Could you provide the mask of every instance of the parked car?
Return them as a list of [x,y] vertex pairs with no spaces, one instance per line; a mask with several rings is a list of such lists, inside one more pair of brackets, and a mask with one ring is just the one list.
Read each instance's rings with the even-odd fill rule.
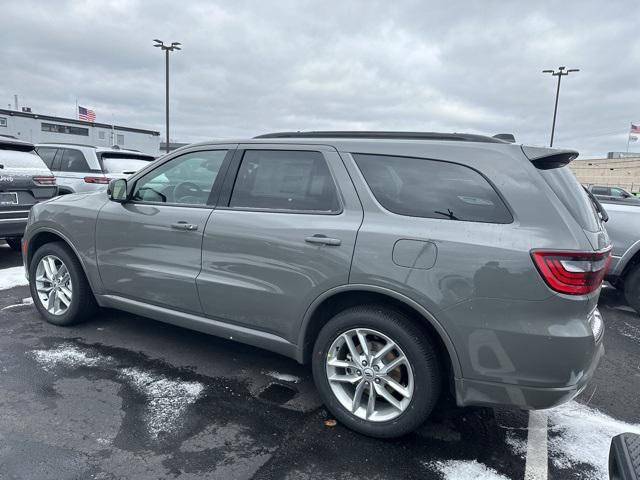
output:
[[84,145],[47,143],[37,145],[36,150],[56,177],[60,194],[105,190],[109,182],[115,178],[126,178],[151,162],[155,157],[137,151],[117,148],[106,148]]
[[571,399],[585,388],[603,352],[603,323],[596,305],[610,253],[610,241],[588,195],[566,165],[578,155],[575,151],[522,146],[479,135],[382,132],[308,132],[272,134],[249,140],[195,144],[167,155],[128,178],[112,180],[107,193],[64,196],[34,208],[27,228],[24,257],[34,302],[43,318],[56,325],[70,325],[90,318],[96,305],[115,308],[271,350],[311,365],[316,385],[328,409],[344,425],[370,436],[391,437],[411,432],[427,418],[443,390],[451,389],[459,405],[505,405],[526,409],[548,408]]
[[20,251],[20,241],[26,225],[30,208],[37,202],[51,198],[57,194],[55,179],[40,157],[36,154],[33,144],[5,136],[0,136],[0,239],[4,239],[13,250]]
[[610,202],[618,202],[628,204],[640,205],[640,198],[638,198],[626,190],[620,187],[614,187],[593,185],[589,185],[588,188],[598,200]]
[[613,202],[601,201],[608,215],[608,220],[606,224],[606,228],[612,243],[612,259],[606,277],[610,284],[623,292],[628,304],[640,313],[640,206],[624,204]]

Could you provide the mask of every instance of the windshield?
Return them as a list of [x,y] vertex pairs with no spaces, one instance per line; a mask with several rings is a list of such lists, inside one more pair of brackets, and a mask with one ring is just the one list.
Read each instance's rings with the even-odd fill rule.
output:
[[34,151],[28,152],[21,151],[0,149],[0,171],[11,169],[33,169],[48,170],[42,159]]
[[602,228],[595,208],[591,200],[568,166],[545,170],[539,170],[540,173],[561,201],[580,225],[584,229],[591,232],[599,232]]

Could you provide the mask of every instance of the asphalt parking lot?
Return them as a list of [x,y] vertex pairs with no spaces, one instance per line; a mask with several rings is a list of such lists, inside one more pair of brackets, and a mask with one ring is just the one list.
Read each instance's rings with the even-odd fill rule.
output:
[[605,479],[610,437],[624,431],[640,432],[638,397],[640,390],[640,319],[611,287],[603,290],[600,305],[606,324],[606,354],[591,384],[576,401],[551,410],[533,413],[482,408],[457,409],[450,397],[443,398],[433,416],[419,431],[405,438],[385,441],[360,436],[339,425],[327,426],[328,414],[319,401],[308,368],[286,358],[243,345],[115,311],[102,311],[93,321],[73,328],[59,328],[42,322],[31,303],[21,270],[21,258],[4,245],[0,245],[0,479],[193,479],[197,478],[246,479],[464,479]]

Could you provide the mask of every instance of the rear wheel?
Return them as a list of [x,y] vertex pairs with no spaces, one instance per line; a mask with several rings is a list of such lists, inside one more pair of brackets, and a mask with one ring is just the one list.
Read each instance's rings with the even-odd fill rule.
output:
[[61,242],[53,242],[41,246],[34,254],[29,267],[30,289],[36,307],[44,318],[49,322],[56,325],[65,326],[81,322],[89,318],[94,314],[97,307],[94,297],[79,261],[67,245]]
[[410,319],[400,312],[382,306],[370,305],[351,308],[339,313],[327,323],[318,336],[314,347],[313,370],[315,383],[326,406],[341,423],[363,434],[382,438],[400,436],[411,432],[423,423],[431,412],[439,396],[441,387],[441,371],[437,350],[426,333]]
[[640,265],[636,265],[625,277],[623,285],[624,296],[628,304],[635,310],[640,313]]
[[4,240],[6,241],[6,242],[13,251],[20,252],[21,250],[21,238],[8,238]]

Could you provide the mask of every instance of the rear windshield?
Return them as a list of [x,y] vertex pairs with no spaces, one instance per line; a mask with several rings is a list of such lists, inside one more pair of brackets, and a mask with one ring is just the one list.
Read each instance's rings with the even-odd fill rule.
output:
[[0,173],[9,169],[33,169],[48,170],[42,159],[33,151],[27,152],[21,151],[0,149]]
[[545,170],[538,170],[547,183],[583,229],[592,232],[597,232],[601,230],[601,225],[595,208],[591,200],[568,166]]
[[103,168],[106,173],[126,173],[131,174],[136,172],[155,159],[149,156],[127,156],[103,154],[102,157]]
[[485,178],[476,171],[462,165],[441,161],[407,157],[361,154],[352,154],[372,192],[380,204],[386,209],[397,214],[417,217],[464,221],[492,223],[511,223],[513,219],[509,211],[494,189]]

